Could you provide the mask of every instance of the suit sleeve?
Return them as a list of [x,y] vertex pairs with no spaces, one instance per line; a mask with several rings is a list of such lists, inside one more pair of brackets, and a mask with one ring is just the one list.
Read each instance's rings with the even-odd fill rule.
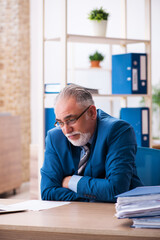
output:
[[132,127],[127,124],[122,122],[120,126],[118,122],[112,126],[108,139],[106,139],[108,147],[106,157],[105,163],[105,167],[106,177],[103,179],[95,178],[87,176],[82,177],[79,181],[77,187],[77,192],[81,197],[85,197],[91,199],[89,200],[104,202],[115,202],[116,200],[115,196],[118,194],[129,190],[131,182],[132,177],[135,170],[135,157],[137,148],[134,131]]
[[44,200],[66,201],[79,201],[82,199],[76,193],[66,188],[62,188],[62,181],[64,177],[63,169],[61,165],[61,163],[54,147],[51,141],[49,133],[46,138],[46,144],[45,157],[43,165],[41,169],[41,198]]

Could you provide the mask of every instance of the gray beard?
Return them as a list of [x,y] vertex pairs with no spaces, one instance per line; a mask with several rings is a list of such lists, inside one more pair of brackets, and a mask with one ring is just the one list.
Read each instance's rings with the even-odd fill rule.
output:
[[[67,134],[65,135],[70,142],[75,146],[82,146],[86,145],[89,141],[91,137],[91,133],[84,133],[78,132],[74,132],[71,134]],[[79,134],[80,134],[80,135],[79,139],[75,140],[72,140],[67,137],[73,134],[77,134],[75,133]]]

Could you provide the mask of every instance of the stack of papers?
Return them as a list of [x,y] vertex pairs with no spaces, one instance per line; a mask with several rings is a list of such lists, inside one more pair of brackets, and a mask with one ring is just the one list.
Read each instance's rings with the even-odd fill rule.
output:
[[136,228],[160,228],[160,217],[153,217],[147,218],[148,217],[144,218],[137,218],[133,219],[133,224],[132,226]]
[[141,228],[160,228],[160,186],[153,186],[149,187],[144,186],[146,187],[138,187],[134,189],[124,193],[117,196],[116,210],[116,214],[117,218],[132,218],[133,222],[133,223],[132,227]]

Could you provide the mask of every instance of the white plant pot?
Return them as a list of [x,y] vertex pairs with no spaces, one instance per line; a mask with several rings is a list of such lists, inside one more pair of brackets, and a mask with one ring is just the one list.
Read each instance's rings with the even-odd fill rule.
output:
[[95,20],[90,21],[92,22],[92,35],[95,36],[100,36],[104,37],[106,36],[107,28],[107,22],[108,22],[107,20],[103,20],[99,22]]

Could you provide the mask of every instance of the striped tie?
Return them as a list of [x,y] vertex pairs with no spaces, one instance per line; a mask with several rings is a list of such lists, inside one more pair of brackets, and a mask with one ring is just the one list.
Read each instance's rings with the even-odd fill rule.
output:
[[78,167],[78,175],[83,175],[87,162],[87,159],[88,161],[90,151],[89,146],[91,144],[88,143],[87,145],[83,146],[84,150],[85,150],[85,154],[81,157]]

